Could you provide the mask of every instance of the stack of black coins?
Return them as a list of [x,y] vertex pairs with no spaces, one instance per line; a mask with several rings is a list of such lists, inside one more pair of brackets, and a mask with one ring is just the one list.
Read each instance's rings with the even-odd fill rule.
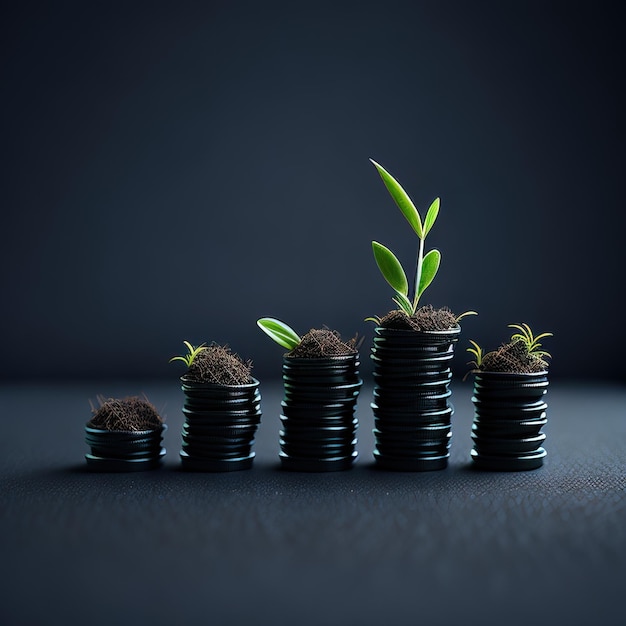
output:
[[162,436],[167,427],[164,423],[160,428],[142,431],[126,431],[97,429],[85,425],[86,441],[92,452],[85,456],[89,468],[95,471],[114,472],[125,472],[151,470],[159,467],[166,452],[165,448],[161,447]]
[[250,469],[255,455],[253,451],[254,439],[261,417],[259,381],[255,379],[253,383],[241,385],[224,385],[191,382],[182,377],[182,387],[185,398],[183,412],[186,418],[182,430],[182,449],[180,453],[181,462],[184,469],[195,471],[221,472]]
[[371,355],[374,365],[374,401],[371,405],[375,419],[375,447],[374,455],[377,465],[384,469],[402,471],[423,471],[444,469],[448,464],[451,435],[451,419],[453,409],[449,401],[451,373],[450,364],[454,354],[454,344],[458,339],[460,328],[444,331],[418,331],[382,328],[378,326]]
[[352,466],[358,455],[356,450],[358,421],[355,415],[355,407],[362,382],[358,370],[359,364],[358,355],[319,358],[284,357],[283,366],[284,396],[282,407],[280,438],[280,456],[282,467],[286,470],[316,472],[347,470]]
[[516,471],[537,469],[542,466],[546,452],[542,445],[547,436],[540,431],[547,422],[546,412],[547,406],[543,397],[547,392],[548,382],[547,372],[532,374],[518,374],[495,372],[477,372],[475,376],[473,401],[475,412],[472,434],[474,445],[471,455],[475,466],[482,469],[498,471]]

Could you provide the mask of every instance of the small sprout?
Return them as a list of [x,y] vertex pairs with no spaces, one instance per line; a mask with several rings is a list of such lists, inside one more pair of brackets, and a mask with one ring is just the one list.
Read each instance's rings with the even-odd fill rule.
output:
[[548,364],[544,359],[551,356],[548,352],[538,349],[542,346],[538,339],[551,336],[553,333],[543,333],[535,337],[528,324],[510,324],[509,327],[521,331],[513,334],[508,342],[503,344],[495,350],[485,353],[476,342],[470,340],[471,347],[465,349],[476,358],[467,364],[475,366],[475,370],[491,372],[532,373],[547,370]]
[[511,341],[522,341],[525,345],[529,354],[542,358],[547,357],[551,358],[551,355],[547,351],[539,350],[542,344],[538,341],[545,337],[553,336],[553,334],[548,332],[539,335],[535,337],[529,325],[525,323],[519,324],[509,324],[509,328],[514,328],[520,331],[519,333],[514,333],[511,337]]
[[214,342],[198,353],[183,379],[188,382],[204,384],[204,383],[222,385],[246,385],[254,382],[251,372],[253,366],[251,361],[244,362],[238,354],[232,352],[228,345],[220,345]]
[[172,357],[169,362],[171,362],[179,360],[185,363],[188,368],[192,365],[197,355],[201,352],[206,349],[206,345],[203,343],[196,347],[187,341],[183,341],[188,350],[188,354],[184,355],[180,355]]
[[474,355],[475,359],[468,364],[475,364],[476,368],[480,368],[483,358],[483,351],[481,347],[477,343],[472,340],[469,340],[472,345],[472,347],[467,348],[466,351]]
[[300,344],[301,340],[300,336],[289,326],[283,322],[274,318],[270,318],[269,317],[257,319],[257,325],[270,337],[277,343],[288,350],[292,350]]

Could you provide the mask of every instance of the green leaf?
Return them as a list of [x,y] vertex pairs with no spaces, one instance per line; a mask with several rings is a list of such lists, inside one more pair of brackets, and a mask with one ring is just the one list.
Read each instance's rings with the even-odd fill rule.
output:
[[279,320],[272,318],[262,318],[257,321],[257,325],[269,336],[277,343],[288,350],[292,350],[300,343],[301,339],[293,329]]
[[462,319],[467,316],[478,315],[478,313],[476,311],[470,310],[461,314],[456,317],[456,321],[457,323]]
[[205,343],[200,344],[199,346],[195,347],[188,341],[184,340],[183,343],[187,348],[188,354],[181,356],[176,356],[171,359],[170,358],[170,362],[174,361],[179,360],[185,363],[189,367],[190,367],[197,355],[202,351],[206,349]]
[[435,222],[439,212],[440,204],[440,198],[436,198],[428,209],[424,223],[423,235],[424,239],[428,234]]
[[400,263],[393,253],[387,248],[376,241],[372,241],[372,247],[374,256],[379,269],[384,278],[394,290],[406,296],[408,293],[408,282],[404,271]]
[[469,340],[473,347],[466,348],[466,351],[472,354],[476,357],[475,363],[478,368],[481,365],[483,356],[483,351],[481,347],[473,340]]
[[187,365],[188,365],[188,360],[186,357],[180,356],[173,356],[169,361],[169,362],[173,362],[179,360],[183,362]]
[[511,339],[515,338],[519,338],[527,343],[531,342],[533,338],[532,336],[532,332],[526,323],[520,324],[509,324],[508,327],[517,329],[522,332],[512,335]]
[[399,292],[396,292],[396,297],[391,299],[410,317],[414,312],[412,303],[405,295]]
[[372,316],[374,317],[368,317],[364,319],[365,322],[369,321],[373,322],[378,325],[379,323],[380,325],[381,318],[377,316]]
[[432,282],[439,268],[441,256],[440,252],[436,249],[433,249],[426,254],[423,259],[422,268],[417,297],[418,300],[425,290]]
[[388,191],[399,208],[409,223],[420,239],[424,238],[423,228],[419,212],[406,192],[395,178],[390,174],[380,165],[372,159],[369,159],[376,168],[384,183]]
[[545,337],[549,337],[553,336],[553,333],[546,332],[541,334],[536,337],[535,336],[535,341],[536,341]]

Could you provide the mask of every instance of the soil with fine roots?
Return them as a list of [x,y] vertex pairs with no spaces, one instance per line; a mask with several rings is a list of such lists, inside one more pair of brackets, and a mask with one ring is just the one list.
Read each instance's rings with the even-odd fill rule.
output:
[[164,420],[158,413],[155,407],[148,401],[135,396],[120,399],[112,398],[107,399],[99,398],[100,407],[92,409],[92,417],[87,425],[92,428],[114,431],[145,431],[160,428]]

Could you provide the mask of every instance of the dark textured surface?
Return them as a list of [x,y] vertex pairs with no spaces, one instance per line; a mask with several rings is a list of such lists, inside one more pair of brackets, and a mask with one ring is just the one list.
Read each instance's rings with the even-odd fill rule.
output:
[[[182,395],[175,383],[144,384],[122,383],[0,388],[0,412],[3,428],[0,453],[0,623],[5,624],[356,624],[623,624],[623,586],[626,573],[626,419],[626,387],[553,383],[548,394],[547,459],[543,469],[527,473],[479,473],[468,468],[471,419],[471,382],[453,384],[454,434],[450,467],[446,471],[424,474],[386,473],[372,468],[371,388],[364,388],[359,404],[361,457],[354,470],[333,474],[295,474],[278,470],[278,442],[280,387],[262,383],[264,417],[257,439],[257,458],[251,471],[219,475],[182,473],[178,468]],[[92,474],[85,472],[83,426],[89,415],[88,399],[99,393],[116,396],[143,391],[168,417],[166,465],[160,471],[123,475]]]

